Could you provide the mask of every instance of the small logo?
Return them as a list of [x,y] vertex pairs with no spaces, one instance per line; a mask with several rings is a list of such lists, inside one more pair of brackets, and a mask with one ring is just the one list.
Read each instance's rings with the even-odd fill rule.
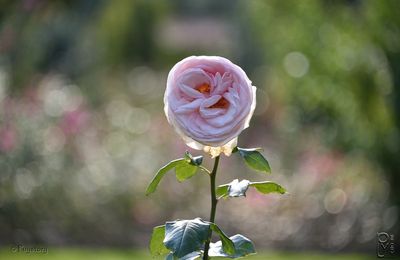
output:
[[377,256],[378,258],[391,257],[395,255],[395,249],[394,236],[393,234],[389,234],[386,232],[378,232],[377,235]]

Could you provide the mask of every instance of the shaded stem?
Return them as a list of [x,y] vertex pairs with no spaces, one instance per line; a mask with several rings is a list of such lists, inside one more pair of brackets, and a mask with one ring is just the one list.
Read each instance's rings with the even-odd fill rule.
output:
[[[212,171],[210,175],[210,180],[211,200],[211,208],[209,221],[214,224],[215,219],[217,203],[218,201],[216,197],[216,177],[220,156],[217,156],[215,159],[214,166]],[[212,230],[210,229],[208,238],[205,245],[204,251],[203,260],[208,260],[209,258],[208,254],[209,250],[210,242],[211,242]]]

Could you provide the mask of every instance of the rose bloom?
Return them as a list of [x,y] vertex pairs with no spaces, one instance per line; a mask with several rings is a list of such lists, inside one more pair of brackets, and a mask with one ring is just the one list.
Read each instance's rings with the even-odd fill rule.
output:
[[192,56],[184,59],[176,64],[169,73],[164,98],[165,107],[164,108],[168,121],[189,147],[199,150],[203,150],[215,157],[222,152],[227,156],[231,155],[232,150],[237,144],[238,135],[249,126],[249,122],[254,111],[256,103],[256,89],[241,68],[225,58],[216,56]]

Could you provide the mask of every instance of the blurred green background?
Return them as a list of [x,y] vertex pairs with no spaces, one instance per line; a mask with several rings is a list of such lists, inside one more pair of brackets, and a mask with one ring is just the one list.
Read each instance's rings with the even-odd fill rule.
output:
[[[8,255],[10,245],[38,245],[52,248],[81,246],[85,247],[136,248],[144,251],[153,227],[169,220],[199,217],[207,219],[209,208],[208,179],[200,175],[180,185],[171,174],[163,180],[156,194],[146,198],[143,193],[156,170],[170,160],[181,157],[187,148],[168,124],[163,112],[163,95],[168,71],[176,62],[189,55],[218,55],[226,57],[242,67],[258,89],[256,111],[250,126],[238,139],[241,147],[262,147],[274,173],[268,179],[280,182],[291,194],[262,196],[249,190],[247,198],[226,200],[219,204],[216,221],[230,236],[239,232],[253,239],[259,251],[319,251],[331,254],[353,252],[375,257],[376,233],[383,231],[399,236],[400,167],[400,10],[398,1],[349,0],[263,1],[222,0],[218,1],[155,1],[138,0],[98,1],[25,0],[21,1],[0,1],[0,246],[5,248],[0,255]],[[235,178],[265,181],[265,176],[250,171],[234,156],[222,158],[218,184],[226,183]],[[75,258],[72,250],[65,258]]]

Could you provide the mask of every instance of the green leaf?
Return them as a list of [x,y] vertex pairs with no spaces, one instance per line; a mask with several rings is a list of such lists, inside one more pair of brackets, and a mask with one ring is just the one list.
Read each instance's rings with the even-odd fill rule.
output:
[[280,185],[276,183],[267,181],[261,182],[251,182],[247,180],[243,180],[239,182],[237,178],[230,183],[219,186],[216,191],[218,197],[235,197],[246,196],[246,192],[249,186],[256,188],[259,192],[264,194],[273,193],[273,192],[283,194],[287,191]]
[[225,252],[221,241],[215,242],[217,243],[211,243],[210,245],[209,256],[214,257],[220,257],[237,258],[256,253],[255,250],[254,245],[251,240],[250,240],[244,236],[239,234],[238,234],[231,237],[230,236],[230,240],[234,243],[235,249],[235,250],[234,254],[230,255]]
[[264,181],[266,182],[254,182],[250,183],[250,186],[254,187],[261,193],[265,194],[272,193],[276,193],[285,194],[286,192],[286,190],[280,185],[276,183],[272,182]]
[[149,247],[151,255],[155,256],[167,254],[171,251],[167,249],[163,243],[163,241],[165,237],[165,225],[161,225],[163,226],[158,226],[153,228],[153,232],[151,237]]
[[175,166],[176,177],[179,182],[181,182],[185,180],[190,178],[196,174],[197,170],[198,167],[193,165],[185,160],[183,161],[182,161],[178,164]]
[[197,171],[203,160],[203,156],[198,156],[194,157],[188,152],[186,152],[184,158],[177,159],[170,162],[166,165],[159,169],[158,171],[149,185],[146,191],[146,195],[153,193],[156,189],[159,183],[165,174],[169,171],[175,168],[176,177],[179,182],[181,182],[195,175]]
[[154,192],[156,189],[159,183],[165,174],[169,171],[174,168],[179,164],[186,161],[184,160],[186,159],[177,159],[170,162],[166,165],[159,169],[158,171],[149,185],[146,191],[146,195],[148,195]]
[[191,155],[187,150],[185,153],[185,159],[187,159],[189,163],[193,164],[191,165],[199,166],[201,165],[203,160],[203,156],[195,156],[195,157]]
[[176,257],[181,258],[193,252],[200,251],[203,247],[204,243],[208,238],[210,228],[210,224],[198,218],[191,220],[181,220],[169,222],[166,223],[165,238],[163,242],[166,247],[171,250]]
[[259,151],[262,149],[258,148],[241,148],[237,147],[237,150],[242,158],[244,158],[245,161],[247,165],[251,168],[255,170],[260,171],[267,173],[271,173],[271,169],[269,163]]
[[217,187],[216,192],[216,196],[219,198],[224,198],[228,196],[228,194],[229,184],[223,184],[225,185],[221,185]]
[[211,229],[218,234],[222,242],[222,247],[224,251],[225,252],[229,255],[231,255],[235,254],[235,245],[216,224],[212,223],[211,224]]

